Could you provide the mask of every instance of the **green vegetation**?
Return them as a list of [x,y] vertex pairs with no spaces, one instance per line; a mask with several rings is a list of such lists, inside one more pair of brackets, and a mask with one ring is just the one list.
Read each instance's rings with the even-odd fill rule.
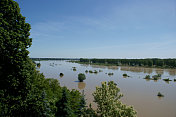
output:
[[113,75],[113,73],[108,73],[109,76]]
[[168,77],[167,79],[162,79],[165,81],[173,81],[171,80],[170,80]]
[[174,82],[176,82],[176,79],[174,79]]
[[157,96],[160,97],[164,97],[164,95],[159,92],[158,92]]
[[73,71],[76,71],[76,68],[73,68]]
[[86,79],[86,78],[85,74],[81,73],[79,73],[78,75],[78,79],[80,82],[84,82],[82,81]]
[[[28,58],[29,51],[27,50],[31,45],[32,40],[29,36],[30,26],[28,23],[25,23],[25,18],[20,13],[20,9],[18,5],[15,1],[9,0],[1,0],[0,3],[0,55],[2,55],[0,58],[1,63],[0,64],[1,71],[0,76],[0,84],[1,82],[0,89],[0,116],[27,116],[25,115],[31,116],[35,115],[36,116],[45,116],[45,112],[47,109],[46,103],[47,103],[45,95],[45,89],[39,85],[43,85],[44,78],[43,75],[38,73],[35,69],[35,64],[33,64],[32,60]],[[40,91],[39,88],[40,87]]]
[[90,71],[86,70],[85,73],[88,73]]
[[98,71],[96,70],[94,70],[94,73],[98,73]]
[[102,82],[102,86],[100,87],[96,87],[96,91],[93,93],[94,99],[94,100],[97,104],[97,113],[102,117],[136,117],[136,113],[138,113],[132,108],[134,107],[124,105],[120,100],[120,99],[122,96],[122,94],[119,94],[120,90],[113,81],[109,81],[111,82]]
[[41,65],[40,63],[39,63],[36,64],[39,69]]
[[129,76],[125,73],[125,74],[122,75],[125,77]]
[[155,80],[155,81],[159,79],[158,77],[154,77],[154,78],[151,79],[154,80]]
[[156,74],[158,75],[153,75],[151,79],[150,75],[146,75],[144,79],[149,80],[153,80],[158,81],[156,80],[161,79],[161,74]]
[[161,74],[157,74],[157,75],[152,76],[152,78],[161,78]]
[[151,75],[146,75],[144,79],[151,79],[150,76]]
[[93,73],[93,71],[91,70],[89,70],[89,73]]
[[90,71],[86,70],[85,73],[89,73],[87,72],[92,73],[98,74],[97,73],[99,72],[97,70],[91,71],[93,70],[88,70]]
[[152,80],[156,80],[161,79],[161,74],[156,75],[152,76]]
[[60,77],[63,77],[65,75],[62,73],[60,73]]
[[80,63],[90,64],[105,65],[112,65],[119,66],[117,65],[132,66],[137,66],[152,67],[167,68],[176,68],[176,59],[160,59],[156,58],[146,59],[92,59],[80,58],[79,64]]
[[80,60],[79,58],[30,58],[34,61],[42,61],[55,60],[71,60],[68,62],[74,62]]

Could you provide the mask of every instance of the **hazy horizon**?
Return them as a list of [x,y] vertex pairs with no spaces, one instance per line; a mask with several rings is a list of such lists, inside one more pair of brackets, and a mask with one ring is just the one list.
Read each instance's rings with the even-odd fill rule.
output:
[[21,11],[22,15],[26,17],[26,21],[31,24],[31,36],[33,39],[32,45],[29,50],[31,58],[43,57],[60,58],[176,58],[176,54],[174,54],[176,50],[176,21],[176,0],[154,0],[150,1],[146,0],[132,0],[134,1],[126,0],[114,0],[110,1],[102,0],[93,0],[85,1],[87,0],[65,1],[54,1],[32,0],[28,1],[16,0],[19,4]]

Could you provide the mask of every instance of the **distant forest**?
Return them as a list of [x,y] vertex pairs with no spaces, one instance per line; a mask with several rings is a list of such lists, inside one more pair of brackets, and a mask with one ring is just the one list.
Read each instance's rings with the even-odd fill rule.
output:
[[137,66],[152,67],[169,68],[176,68],[176,58],[162,59],[158,58],[154,58],[140,59],[99,59],[95,58],[91,59],[87,58],[30,58],[34,61],[51,60],[76,60],[80,62],[80,63],[95,64],[111,65],[115,65],[120,66],[120,65],[129,66]]
[[161,59],[157,58],[145,59],[92,59],[80,58],[80,63],[85,63],[100,64],[111,65],[115,65],[119,66],[120,65],[133,66],[137,66],[152,67],[170,68],[176,68],[176,59]]
[[47,60],[81,60],[78,58],[30,58],[34,61],[38,61]]

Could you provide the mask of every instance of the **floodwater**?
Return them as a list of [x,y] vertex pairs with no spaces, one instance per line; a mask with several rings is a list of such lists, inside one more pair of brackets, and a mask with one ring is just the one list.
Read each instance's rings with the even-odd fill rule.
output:
[[[108,66],[88,65],[84,65],[75,63],[71,63],[66,61],[40,61],[41,67],[37,69],[47,77],[45,78],[54,78],[59,80],[61,86],[66,86],[70,89],[76,89],[80,91],[84,90],[88,104],[92,102],[94,106],[92,93],[93,93],[98,85],[100,86],[102,81],[114,81],[120,89],[124,96],[120,100],[127,105],[133,105],[133,106],[137,112],[138,117],[176,117],[176,82],[173,81],[176,77],[176,69],[161,69],[153,68],[131,67],[122,67],[112,66],[106,67]],[[161,74],[163,78],[156,81],[152,80],[148,80],[142,79],[147,75],[151,75]],[[86,79],[84,82],[80,83],[77,78],[79,73],[84,73],[86,74]],[[102,72],[98,72],[97,74],[93,73],[86,73],[85,70],[93,70],[91,71],[98,70],[96,71],[102,70]],[[165,96],[160,98],[156,95],[160,92]],[[166,82],[161,79],[170,78],[172,81]],[[131,77],[123,77],[124,72]],[[64,74],[63,78],[59,76],[60,72]],[[111,76],[108,76],[108,73],[115,73]],[[76,71],[73,71],[73,67],[76,67]]]

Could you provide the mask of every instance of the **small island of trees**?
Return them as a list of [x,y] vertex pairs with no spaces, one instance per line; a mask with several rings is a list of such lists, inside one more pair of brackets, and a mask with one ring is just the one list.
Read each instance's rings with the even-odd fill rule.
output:
[[85,74],[81,73],[79,73],[78,76],[78,80],[81,82],[83,82],[86,78]]

